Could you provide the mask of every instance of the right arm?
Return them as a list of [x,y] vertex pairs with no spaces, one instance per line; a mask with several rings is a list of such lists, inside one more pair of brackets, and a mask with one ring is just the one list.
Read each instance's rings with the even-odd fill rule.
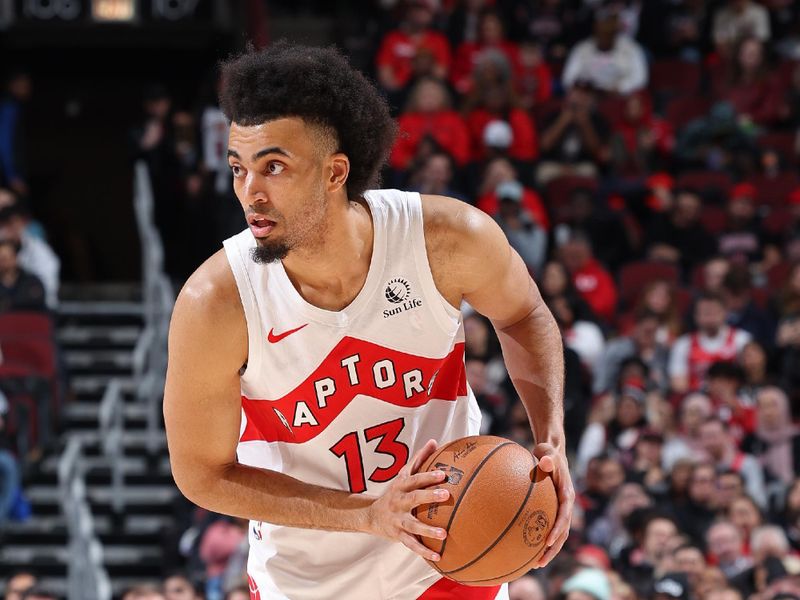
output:
[[205,263],[189,280],[176,301],[169,334],[169,362],[164,400],[164,415],[172,470],[176,484],[189,500],[211,511],[287,526],[337,531],[365,532],[400,541],[425,558],[436,559],[414,536],[421,535],[441,539],[440,530],[423,525],[410,514],[412,507],[445,499],[431,490],[421,489],[444,481],[444,472],[429,472],[412,475],[436,447],[431,441],[406,465],[384,494],[378,498],[312,485],[275,471],[247,466],[236,462],[236,451],[240,429],[241,407],[239,370],[247,360],[247,327],[236,285],[224,254],[221,250]]

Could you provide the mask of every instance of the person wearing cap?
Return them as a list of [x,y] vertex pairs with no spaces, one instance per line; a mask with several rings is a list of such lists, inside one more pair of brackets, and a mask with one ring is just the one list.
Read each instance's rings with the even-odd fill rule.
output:
[[690,594],[688,579],[684,573],[676,572],[670,572],[655,580],[653,587],[653,592],[650,596],[650,600],[689,600]]
[[378,81],[383,88],[390,92],[398,92],[408,85],[414,74],[414,60],[420,53],[428,53],[433,61],[432,75],[441,80],[445,79],[451,65],[451,48],[445,35],[431,28],[439,5],[437,0],[404,0],[404,16],[398,28],[387,33],[381,43],[376,59]]
[[764,257],[764,249],[765,241],[760,222],[757,215],[756,192],[755,186],[749,183],[741,183],[734,186],[730,193],[727,209],[727,223],[725,229],[718,235],[718,251],[720,255],[726,257],[733,263],[745,265],[761,261]]
[[566,62],[562,78],[564,86],[568,88],[581,79],[588,79],[597,88],[607,92],[626,95],[644,88],[648,79],[647,63],[641,46],[631,38],[621,33],[620,10],[616,4],[608,3],[595,11],[593,36],[577,44],[571,51]]
[[540,271],[546,258],[547,242],[547,236],[545,231],[522,206],[523,192],[523,185],[517,181],[508,181],[500,184],[495,191],[499,206],[495,219],[505,234],[513,248],[518,252],[528,268],[535,273]]
[[560,597],[564,600],[611,600],[611,587],[607,576],[602,570],[594,568],[583,568],[563,582]]

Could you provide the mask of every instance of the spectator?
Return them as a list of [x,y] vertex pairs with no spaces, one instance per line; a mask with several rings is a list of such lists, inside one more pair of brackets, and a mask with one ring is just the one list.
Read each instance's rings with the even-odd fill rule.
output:
[[429,156],[411,173],[408,185],[409,189],[425,194],[448,196],[466,200],[462,194],[454,188],[454,166],[452,157],[443,152],[435,152]]
[[718,255],[707,260],[704,264],[699,267],[701,278],[700,292],[721,293],[724,279],[730,269],[730,262],[725,258]]
[[25,162],[26,158],[25,144],[27,140],[23,128],[26,106],[32,94],[32,83],[30,75],[24,70],[18,69],[11,72],[6,81],[6,87],[4,96],[0,101],[0,187],[8,187],[21,196],[27,196],[29,192]]
[[694,267],[709,258],[714,250],[714,239],[700,222],[701,200],[698,194],[689,190],[681,190],[676,193],[674,206],[669,213],[656,216],[650,225],[646,238],[649,242],[649,254],[650,258],[678,264],[686,275],[692,272]]
[[800,432],[793,422],[788,397],[779,387],[769,386],[761,389],[757,396],[756,425],[755,431],[745,439],[742,445],[743,450],[751,454],[760,460],[768,480],[775,480],[788,485],[797,478],[797,466],[800,466]]
[[714,414],[713,406],[709,397],[702,393],[696,392],[686,395],[680,403],[679,412],[679,434],[675,439],[668,441],[665,450],[665,464],[670,465],[685,457],[702,455],[703,449],[700,437],[700,427],[705,420]]
[[595,321],[596,317],[589,306],[575,288],[573,281],[567,269],[563,263],[558,261],[550,261],[543,268],[540,279],[540,289],[544,299],[548,302],[552,299],[562,296],[566,298],[575,315],[576,321]]
[[598,362],[595,372],[593,389],[596,395],[610,391],[613,385],[618,379],[622,363],[631,357],[640,357],[648,367],[651,382],[664,391],[668,383],[666,372],[669,353],[669,347],[659,342],[657,336],[659,321],[656,315],[648,311],[644,311],[638,315],[634,328],[629,336],[621,337],[612,340],[606,345],[606,349],[602,359]]
[[683,335],[673,344],[668,367],[672,391],[679,393],[700,390],[704,384],[707,371],[714,362],[734,360],[751,338],[749,333],[729,326],[725,324],[726,313],[722,299],[716,295],[707,293],[700,296],[695,304],[694,315],[697,330]]
[[498,224],[505,234],[511,245],[519,254],[531,272],[540,272],[546,258],[547,236],[545,230],[535,221],[531,217],[529,212],[522,207],[524,188],[519,182],[510,181],[502,183],[497,189],[496,195],[500,207],[495,217]]
[[729,271],[723,282],[722,293],[727,309],[727,323],[733,327],[748,332],[759,343],[766,346],[771,346],[775,336],[775,324],[766,311],[762,310],[754,301],[752,295],[752,287],[750,275],[746,268],[741,266],[736,266]]
[[596,177],[598,173],[611,159],[609,141],[611,130],[608,121],[597,111],[594,91],[589,82],[584,79],[576,82],[568,91],[561,110],[550,114],[545,118],[540,141],[541,161],[537,168],[536,179],[539,186],[544,186],[553,179],[564,176]]
[[632,176],[640,176],[661,168],[669,163],[671,153],[675,144],[674,132],[671,125],[665,120],[654,115],[650,98],[645,92],[632,93],[625,99],[623,112],[616,125],[612,144],[613,162],[617,173]]
[[200,545],[200,557],[206,565],[206,600],[220,600],[222,596],[222,576],[229,560],[237,549],[242,540],[247,534],[247,522],[240,519],[234,522],[225,518],[221,518],[214,521],[204,532]]
[[150,585],[136,585],[125,590],[121,596],[121,600],[166,600],[165,596],[155,587]]
[[[731,521],[730,508],[734,501],[745,495],[744,480],[739,472],[728,469],[729,470],[723,470],[717,474],[716,491],[716,505],[719,513],[726,514]],[[749,535],[744,537],[749,540]]]
[[608,579],[605,573],[598,569],[593,569],[583,568],[565,581],[561,588],[561,592],[564,596],[564,600],[611,600],[611,591]]
[[543,587],[538,578],[532,575],[523,575],[522,577],[509,583],[508,594],[509,592],[509,600],[546,600],[546,595]]
[[19,268],[33,275],[39,279],[45,290],[45,300],[49,309],[56,309],[58,302],[60,262],[58,257],[48,244],[40,238],[31,235],[26,226],[27,221],[24,209],[17,203],[0,210],[0,239],[10,240],[19,246],[17,261]]
[[434,0],[404,0],[404,17],[398,28],[386,34],[381,43],[376,59],[378,80],[383,88],[390,92],[397,92],[406,87],[415,75],[419,73],[421,61],[427,63],[430,67],[425,69],[426,73],[440,80],[444,80],[450,68],[451,54],[449,43],[445,36],[431,28],[436,13]]
[[681,531],[688,535],[693,543],[704,546],[705,535],[716,515],[715,483],[716,479],[715,468],[711,463],[701,462],[694,465],[691,469],[685,497],[676,503],[675,512]]
[[742,554],[744,541],[738,528],[729,521],[723,520],[715,523],[708,530],[706,538],[709,555],[713,561],[721,570],[727,579],[731,579],[752,567],[752,560]]
[[21,600],[24,593],[33,588],[37,583],[37,577],[31,572],[27,570],[22,570],[10,573],[6,581],[4,596],[4,600]]
[[773,126],[789,112],[784,100],[784,90],[781,80],[774,75],[766,60],[764,44],[757,37],[744,37],[733,48],[728,75],[718,87],[717,96],[719,100],[731,103],[741,119],[746,123],[754,123],[761,126]]
[[653,587],[653,593],[650,598],[653,600],[688,600],[690,596],[688,579],[683,573],[677,572],[670,572],[665,574],[654,582]]
[[555,227],[555,239],[559,240],[569,236],[574,231],[580,232],[588,237],[599,261],[607,268],[614,270],[629,260],[634,251],[635,238],[617,211],[598,206],[593,189],[579,187],[570,192],[569,203],[564,204],[563,210],[553,216],[561,223]]
[[705,595],[698,595],[705,600],[744,600],[741,592],[734,587],[726,586],[709,589]]
[[481,358],[468,358],[465,364],[466,377],[483,417],[481,424],[481,435],[500,435],[508,430],[508,404],[502,396],[492,391],[487,382],[487,363]]
[[711,16],[708,4],[705,0],[687,0],[680,2],[646,2],[641,4],[640,25],[637,39],[659,58],[676,58],[689,62],[699,62],[710,52],[710,26]]
[[[506,151],[509,158],[525,164],[530,163],[537,158],[539,151],[535,127],[528,113],[523,110],[515,92],[510,67],[502,63],[505,59],[504,55],[499,55],[496,49],[482,54],[476,73],[475,86],[465,102],[466,121],[471,135],[472,160],[478,162],[487,159],[486,129],[493,121],[505,122],[510,126],[512,135]],[[500,63],[496,70],[491,67],[496,63]],[[495,70],[499,73],[495,76],[491,75]]]
[[585,474],[583,489],[578,502],[584,509],[586,523],[592,523],[602,514],[606,511],[611,499],[625,481],[625,470],[620,462],[609,454],[602,454],[589,460],[588,464],[582,465],[579,460],[576,464],[576,470],[581,474]]
[[705,452],[718,469],[730,469],[741,474],[745,482],[746,491],[757,503],[762,509],[767,506],[763,472],[760,464],[754,457],[739,450],[734,441],[725,423],[717,418],[711,417],[701,427],[700,431],[701,439]]
[[618,488],[603,515],[594,520],[588,531],[588,539],[590,543],[608,549],[610,556],[616,558],[624,548],[633,542],[625,527],[625,522],[633,511],[652,507],[653,501],[640,483],[626,482]]
[[549,67],[545,59],[541,44],[534,39],[526,38],[519,43],[519,73],[515,80],[517,93],[523,108],[529,111],[538,109],[550,99],[552,94],[552,75]]
[[744,380],[744,372],[738,364],[732,362],[720,361],[712,364],[707,373],[707,392],[715,407],[717,414],[728,426],[737,444],[747,435],[753,432],[756,426],[756,415],[753,407],[745,404],[744,400],[739,392]]
[[[8,436],[6,419],[9,409],[8,400],[0,390],[0,531],[5,522],[9,517],[20,487],[20,470],[15,457],[11,452],[11,441]],[[20,573],[21,581],[29,581],[24,576]],[[7,586],[11,587],[11,578]]]
[[707,566],[705,557],[701,549],[695,545],[689,543],[678,546],[673,552],[673,562],[675,570],[685,574],[691,589],[696,593],[696,587],[702,575],[702,572]]
[[626,95],[646,87],[648,75],[646,60],[641,47],[632,39],[620,33],[619,11],[613,4],[596,10],[593,36],[577,44],[570,52],[564,69],[563,78],[564,86],[568,88],[583,79],[589,80],[596,88],[608,92]]
[[186,574],[178,572],[170,575],[165,578],[163,584],[163,593],[166,600],[202,600],[194,585]]
[[577,320],[577,309],[567,296],[557,296],[548,300],[549,306],[561,330],[565,346],[577,353],[584,368],[589,374],[593,374],[603,353],[605,342],[602,332],[596,324],[590,321]]
[[645,408],[646,397],[641,381],[631,380],[623,383],[621,390],[617,395],[613,413],[611,415],[597,418],[588,424],[579,443],[577,459],[577,472],[583,472],[582,466],[587,465],[590,459],[601,455],[604,451],[609,450],[619,457],[623,464],[631,465],[634,446],[642,430],[646,427]]
[[675,285],[667,280],[658,279],[647,283],[641,293],[636,312],[648,312],[658,318],[658,325],[656,337],[658,343],[669,346],[681,333],[683,325],[677,299],[677,291]]
[[667,492],[668,484],[663,466],[662,450],[664,445],[664,436],[654,428],[645,428],[639,432],[634,448],[633,458],[629,472],[629,479],[641,483],[649,493],[655,497],[663,497]]
[[740,356],[740,363],[744,372],[745,380],[745,384],[742,390],[742,394],[750,405],[754,405],[756,396],[761,388],[772,383],[773,378],[768,371],[768,363],[767,354],[763,347],[757,341],[752,341],[744,346]]
[[33,275],[19,268],[18,261],[19,245],[10,239],[0,239],[0,313],[15,311],[46,311],[44,288],[40,280]]
[[576,232],[559,247],[559,256],[570,273],[575,288],[591,308],[596,315],[608,323],[612,321],[615,313],[617,300],[617,289],[612,277],[600,263],[594,258],[589,240],[582,234]]
[[469,158],[469,134],[465,124],[460,115],[451,109],[449,94],[443,83],[431,78],[423,78],[416,82],[411,90],[405,112],[398,119],[399,133],[390,157],[390,165],[400,171],[410,168],[414,161],[420,161],[420,144],[427,139],[435,143],[434,147],[451,155],[459,166],[464,166]]
[[[738,528],[744,540],[750,542],[751,536],[755,530],[763,525],[764,520],[760,509],[750,497],[745,494],[733,499],[727,509],[727,518]],[[756,563],[760,563],[763,557],[748,543],[749,549]],[[788,548],[788,542],[786,544]]]
[[250,600],[250,590],[248,586],[242,585],[227,591],[224,597],[224,600]]
[[731,191],[727,211],[727,222],[725,230],[718,235],[718,250],[720,255],[726,258],[733,264],[743,266],[763,260],[764,238],[760,221],[757,217],[756,206],[756,197],[757,191],[753,185],[748,183],[735,185]]
[[60,600],[59,596],[53,592],[44,588],[36,587],[30,589],[23,593],[21,600]]
[[[533,189],[523,186],[517,179],[504,179],[491,191],[481,196],[477,203],[478,208],[490,215],[497,218],[501,204],[500,200],[504,197],[510,199],[519,204],[522,214],[541,231],[546,232],[550,230],[550,223],[548,215],[540,197]],[[501,192],[506,195],[501,197]]]
[[727,56],[731,54],[738,43],[745,37],[751,36],[763,42],[767,41],[770,37],[770,25],[768,12],[764,7],[752,0],[728,0],[727,5],[721,7],[714,13],[713,22],[713,40],[720,54]]
[[498,50],[504,54],[516,79],[520,72],[520,63],[519,50],[516,44],[506,39],[505,26],[499,13],[495,9],[484,8],[478,17],[478,26],[477,39],[473,41],[466,41],[460,44],[455,51],[451,73],[451,81],[457,92],[464,95],[469,92],[472,84],[471,75],[478,61],[479,56],[484,52],[491,49]]
[[792,481],[785,492],[782,510],[777,521],[785,531],[792,547],[796,553],[800,548],[800,478]]
[[624,580],[630,584],[643,598],[651,593],[657,566],[666,555],[669,550],[669,543],[678,533],[678,529],[673,519],[663,514],[655,513],[647,518],[642,529],[641,537],[636,545],[628,549],[620,558],[618,562],[618,571]]

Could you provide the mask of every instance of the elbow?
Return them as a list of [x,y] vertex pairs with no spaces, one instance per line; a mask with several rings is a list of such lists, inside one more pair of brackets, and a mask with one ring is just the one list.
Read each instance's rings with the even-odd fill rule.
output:
[[196,464],[186,465],[173,460],[171,465],[174,482],[181,493],[191,502],[200,507],[213,510],[215,485],[219,480],[219,473],[213,473],[207,468]]

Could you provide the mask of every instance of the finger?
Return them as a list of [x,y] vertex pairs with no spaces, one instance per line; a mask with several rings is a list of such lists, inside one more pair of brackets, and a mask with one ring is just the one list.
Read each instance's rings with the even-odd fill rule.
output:
[[571,521],[573,500],[569,489],[560,488],[559,493],[559,497],[560,501],[555,522],[547,540],[547,545],[553,545],[559,537],[566,531],[568,531]]
[[562,548],[568,537],[569,532],[568,532],[560,538],[559,538],[557,542],[549,547],[538,562],[535,568],[540,568],[545,566],[559,553]]
[[446,473],[439,470],[431,471],[418,473],[407,478],[401,483],[400,488],[402,491],[409,492],[418,489],[424,488],[441,483],[446,479]]
[[438,554],[426,547],[419,541],[410,534],[403,532],[398,536],[398,540],[409,549],[425,559],[435,562],[440,560],[440,556]]
[[410,473],[413,474],[417,472],[422,464],[435,452],[438,446],[436,440],[430,439],[415,455],[410,464]]
[[410,515],[403,519],[401,526],[403,530],[411,534],[439,540],[446,538],[447,534],[446,530],[442,528],[427,525]]
[[555,469],[555,463],[552,457],[548,455],[542,457],[539,461],[537,465],[538,468],[545,472],[552,473]]
[[449,498],[449,491],[444,489],[427,489],[423,490],[417,490],[404,494],[401,504],[405,510],[409,511],[414,508],[422,504],[426,504],[437,503],[445,501]]

